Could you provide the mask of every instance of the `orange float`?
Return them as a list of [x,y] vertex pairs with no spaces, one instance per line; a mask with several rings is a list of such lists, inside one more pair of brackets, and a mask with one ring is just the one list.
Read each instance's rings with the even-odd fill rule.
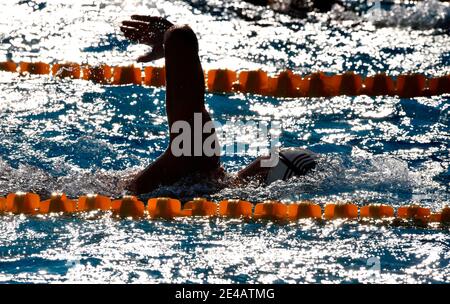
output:
[[219,210],[218,212],[220,216],[235,218],[243,217],[250,218],[252,215],[252,205],[250,202],[237,199],[230,199],[228,200],[224,200],[219,203]]
[[362,87],[363,82],[361,76],[356,74],[352,72],[347,72],[341,75],[340,74],[339,93],[340,95],[355,96],[359,95],[361,93]]
[[190,215],[193,216],[213,216],[217,215],[217,208],[218,208],[217,204],[206,200],[205,198],[195,198],[191,201],[187,202],[184,206],[183,211],[190,212],[186,210],[191,210]]
[[6,199],[4,197],[0,197],[0,213],[2,213],[6,211]]
[[106,211],[111,209],[111,199],[105,196],[98,195],[94,194],[89,194],[91,195],[83,196],[79,197],[78,202],[78,211],[84,211],[99,210]]
[[136,68],[132,65],[124,67],[114,67],[113,70],[113,84],[117,85],[134,84],[141,84],[142,82],[142,73],[140,68]]
[[112,70],[110,66],[106,65],[103,65],[99,66],[89,66],[85,67],[82,69],[83,73],[83,79],[92,81],[96,83],[103,83],[101,84],[109,83],[111,82],[112,74]]
[[17,64],[15,62],[11,61],[7,61],[5,62],[0,62],[0,70],[2,71],[13,72],[17,72]]
[[432,78],[428,80],[428,86],[430,94],[431,95],[439,95],[441,94],[450,93],[450,75],[446,75],[448,76],[444,76]]
[[391,96],[395,94],[395,89],[393,80],[388,76],[384,73],[383,73],[367,77],[364,82],[364,88],[362,93],[370,96],[385,95],[391,95]]
[[301,202],[288,205],[288,217],[290,220],[294,220],[308,218],[321,218],[322,216],[322,211],[320,206],[311,202],[307,201],[303,201]]
[[152,198],[148,200],[147,207],[149,214],[152,218],[158,218],[171,219],[175,217],[182,216],[187,216],[192,213],[188,211],[184,212],[181,211],[181,202],[176,199],[167,198],[163,197],[164,198]]
[[426,79],[423,75],[415,74],[409,75],[401,75],[397,77],[397,94],[401,97],[408,97],[423,96],[425,87]]
[[280,221],[281,220],[285,220],[287,217],[287,212],[288,208],[287,205],[277,201],[264,201],[266,202],[256,204],[253,215],[253,218],[257,220],[260,219]]
[[165,86],[166,82],[165,72],[165,68],[163,67],[145,67],[144,72],[145,75],[144,80],[144,84],[147,85],[156,87],[160,87]]
[[324,215],[325,218],[328,219],[348,218],[350,219],[359,217],[358,216],[358,208],[356,205],[349,203],[340,203],[338,204],[328,204],[325,206]]
[[193,201],[189,201],[184,204],[183,206],[183,210],[192,210],[193,207],[196,200],[200,199],[203,200],[203,198],[194,198]]
[[441,213],[431,213],[429,217],[429,222],[441,222]]
[[233,83],[237,80],[237,76],[236,72],[226,69],[217,69],[215,70],[209,70],[207,74],[207,83],[208,91],[211,92],[228,93],[232,91]]
[[260,94],[262,95],[268,92],[268,78],[267,73],[261,70],[257,70],[255,71],[244,71],[240,72],[239,77],[239,87],[236,89],[245,93]]
[[450,223],[450,207],[444,207],[441,212],[440,215],[441,215],[440,217],[440,221],[443,223]]
[[399,218],[410,219],[419,219],[423,220],[428,218],[431,214],[430,210],[429,208],[425,208],[415,205],[409,205],[411,206],[407,206],[399,207],[397,211],[397,215]]
[[20,73],[23,74],[27,74],[25,73],[31,74],[46,75],[50,73],[50,65],[46,63],[40,62],[20,62],[19,67],[20,65]]
[[334,96],[338,95],[340,82],[340,75],[327,76],[322,72],[318,72],[310,75],[304,78],[309,82],[307,92],[307,96],[312,97],[327,97]]
[[61,212],[66,213],[72,213],[76,211],[76,205],[74,201],[68,199],[65,194],[61,193],[53,193],[50,199],[41,202],[40,205],[39,212],[43,214],[52,213],[57,213]]
[[40,199],[39,195],[32,193],[16,192],[18,193],[11,193],[7,195],[6,200],[6,206],[5,211],[14,213],[15,214],[37,214],[40,206]]
[[275,78],[269,77],[268,82],[268,95],[272,96],[283,97],[293,97],[300,96],[300,91],[299,89],[301,81],[302,81],[301,76],[293,74],[291,70],[287,70],[280,73]]
[[179,217],[188,217],[193,216],[192,209],[182,209],[180,212]]
[[62,78],[66,78],[79,79],[81,75],[81,69],[79,64],[75,63],[65,63],[61,64],[54,64],[52,67],[52,75],[56,77]]
[[360,217],[378,218],[387,217],[393,217],[394,215],[394,210],[392,206],[380,204],[369,204],[371,205],[367,205],[360,208]]
[[145,208],[143,202],[139,201],[135,196],[125,196],[120,200],[116,200],[112,201],[111,207],[113,211],[113,215],[118,216],[124,218],[128,217],[135,218],[140,218],[144,216],[144,212]]

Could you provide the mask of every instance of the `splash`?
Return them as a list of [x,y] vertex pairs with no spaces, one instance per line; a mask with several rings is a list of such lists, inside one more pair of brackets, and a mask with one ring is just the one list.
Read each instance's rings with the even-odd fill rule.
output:
[[126,185],[137,172],[136,168],[131,168],[123,171],[107,170],[97,170],[93,172],[90,170],[66,166],[64,175],[60,176],[50,173],[32,165],[26,164],[20,164],[16,167],[11,166],[7,162],[0,158],[0,173],[1,171],[0,183],[1,195],[5,195],[12,192],[23,191],[34,192],[44,197],[49,197],[52,192],[61,192],[65,193],[70,197],[76,197],[90,193],[96,193],[114,197],[121,197],[125,192]]
[[269,199],[292,201],[296,201],[304,199],[311,199],[323,203],[334,201],[377,202],[394,202],[401,197],[405,201],[411,200],[413,190],[420,184],[418,175],[410,170],[406,162],[389,156],[349,157],[332,154],[326,154],[319,158],[317,168],[306,176],[298,177],[285,181],[277,181],[269,185],[252,182],[242,187],[227,187],[211,197],[218,199],[237,197],[243,198],[253,201],[261,201]]

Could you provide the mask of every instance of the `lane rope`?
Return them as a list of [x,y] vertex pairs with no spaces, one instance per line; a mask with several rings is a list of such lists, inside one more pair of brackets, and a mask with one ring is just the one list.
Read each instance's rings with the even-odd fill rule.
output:
[[[214,69],[205,72],[207,91],[213,93],[247,93],[278,97],[330,97],[342,95],[353,96],[363,95],[374,96],[386,95],[391,96],[398,96],[404,98],[442,95],[450,92],[450,75],[426,78],[423,74],[407,74],[394,77],[383,73],[365,77],[350,71],[342,74],[328,75],[322,72],[318,72],[303,76],[296,74],[289,70],[279,72],[277,75],[268,75],[266,71],[258,70],[237,72],[227,69]],[[165,85],[165,68],[148,66],[143,69],[133,66],[113,66],[104,65],[96,66],[74,63],[56,63],[51,65],[43,62],[24,62],[16,63],[12,61],[0,62],[0,71],[16,72],[22,75],[32,74],[49,75],[59,79],[66,78],[90,80],[96,83],[114,85],[126,85],[130,84],[160,87]]]
[[410,223],[424,227],[433,223],[450,224],[450,207],[446,206],[436,213],[432,213],[430,208],[413,205],[401,206],[395,211],[392,206],[385,204],[370,204],[359,207],[355,204],[347,202],[326,204],[323,208],[319,205],[311,201],[303,201],[288,203],[270,200],[254,204],[248,201],[237,199],[227,199],[216,203],[203,198],[196,198],[182,205],[180,200],[166,197],[150,198],[146,204],[134,196],[125,196],[119,199],[112,199],[106,196],[92,194],[81,196],[76,199],[70,199],[63,193],[53,193],[49,199],[41,200],[39,195],[34,193],[16,192],[0,198],[0,214],[24,214],[28,215],[51,214],[70,214],[97,210],[111,212],[113,216],[121,218],[146,219],[164,219],[169,220],[182,217],[213,217],[236,218],[255,220],[265,220],[284,223],[305,219],[328,220],[342,219],[359,220],[375,219],[380,220],[391,220],[392,224],[399,225]]

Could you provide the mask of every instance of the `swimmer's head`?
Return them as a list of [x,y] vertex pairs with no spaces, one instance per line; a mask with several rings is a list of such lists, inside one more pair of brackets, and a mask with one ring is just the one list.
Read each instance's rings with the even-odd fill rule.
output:
[[164,40],[165,56],[177,55],[181,55],[184,53],[198,53],[198,41],[196,35],[190,27],[186,25],[180,26],[174,26],[165,33]]
[[294,176],[301,176],[305,175],[309,172],[316,167],[317,155],[311,151],[305,149],[297,148],[288,148],[278,152],[279,160],[276,166],[270,168],[267,174],[266,183],[269,184],[277,180],[287,180]]

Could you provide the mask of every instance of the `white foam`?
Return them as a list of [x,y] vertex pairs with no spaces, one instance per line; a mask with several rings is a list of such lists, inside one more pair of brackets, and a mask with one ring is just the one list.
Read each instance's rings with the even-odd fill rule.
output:
[[114,197],[118,197],[124,194],[126,185],[130,179],[136,172],[135,168],[122,171],[106,170],[97,170],[93,172],[68,165],[63,169],[67,172],[64,175],[56,176],[34,166],[26,164],[21,164],[16,168],[10,166],[7,162],[0,158],[0,172],[2,172],[0,179],[0,184],[1,194],[5,195],[8,193],[20,191],[35,192],[45,197],[54,192],[63,192],[71,197],[75,197],[90,193],[96,193]]

